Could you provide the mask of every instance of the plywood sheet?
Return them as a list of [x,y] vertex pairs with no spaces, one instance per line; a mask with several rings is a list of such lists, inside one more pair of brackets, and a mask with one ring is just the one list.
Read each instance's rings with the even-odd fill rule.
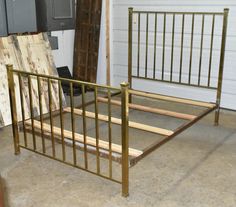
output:
[[[58,76],[55,65],[54,63],[50,45],[46,34],[41,33],[34,35],[16,36],[12,36],[4,38],[0,38],[0,106],[0,110],[2,114],[4,125],[8,125],[11,124],[10,107],[8,88],[7,74],[5,64],[13,64],[14,69],[26,71],[35,73],[44,74],[55,76]],[[24,105],[26,113],[26,118],[30,117],[30,106],[29,99],[28,82],[27,78],[22,78],[23,98]],[[35,77],[32,77],[32,94],[34,113],[36,117],[39,113],[39,98],[37,81]],[[48,87],[47,80],[43,79],[41,81],[41,89],[42,99],[43,113],[47,113],[49,111],[48,104]],[[51,84],[52,92],[52,106],[53,110],[59,109],[59,97],[57,83],[55,82]],[[18,119],[21,120],[21,103],[19,93],[19,85],[18,78],[15,74],[15,85],[17,104]],[[64,97],[63,100],[64,103]]]
[[[7,125],[11,124],[11,118],[10,103],[8,89],[8,84],[7,75],[6,64],[13,64],[15,68],[21,68],[20,66],[20,62],[18,63],[19,56],[15,53],[13,41],[13,37],[3,37],[5,38],[0,38],[0,109],[2,116],[4,124],[4,126]],[[17,99],[17,103],[21,103],[19,101],[19,99],[20,101],[18,92],[16,95]],[[17,86],[19,84],[18,83],[17,79],[15,79],[16,83]]]

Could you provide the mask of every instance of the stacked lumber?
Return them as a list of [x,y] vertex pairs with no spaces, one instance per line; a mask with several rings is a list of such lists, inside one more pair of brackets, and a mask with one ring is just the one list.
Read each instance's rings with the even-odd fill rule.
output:
[[[42,33],[34,35],[24,35],[20,36],[14,35],[8,37],[0,38],[0,106],[0,112],[2,115],[2,125],[5,126],[11,124],[10,103],[9,98],[7,77],[6,64],[13,64],[14,69],[30,72],[49,75],[58,76],[55,65],[53,59],[51,48],[49,43],[47,35]],[[30,112],[29,108],[30,106],[29,99],[28,82],[27,78],[22,78],[23,97],[23,101],[25,109],[26,114],[26,118],[29,118]],[[38,87],[36,78],[34,77],[31,82],[32,86],[32,95],[34,110],[34,114],[36,117],[39,113],[39,96],[37,87]],[[48,86],[46,80],[42,80],[41,85],[42,101],[43,109],[43,113],[48,113]],[[54,111],[60,107],[58,102],[59,98],[57,83],[53,83],[51,89],[52,87],[52,107]],[[17,106],[18,120],[21,120],[21,104],[19,92],[19,83],[17,75],[14,76],[16,96]]]

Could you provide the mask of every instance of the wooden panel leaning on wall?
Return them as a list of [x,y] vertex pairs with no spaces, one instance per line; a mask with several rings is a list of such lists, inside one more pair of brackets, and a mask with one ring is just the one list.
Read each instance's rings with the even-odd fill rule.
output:
[[75,33],[74,56],[74,62],[73,75],[75,79],[96,83],[97,74],[98,54],[99,48],[100,26],[101,22],[101,18],[102,0],[79,0],[77,4],[77,11],[76,26]]
[[[48,38],[46,34],[41,33],[34,35],[26,35],[18,36],[14,35],[8,37],[0,38],[0,106],[0,113],[2,116],[4,126],[11,124],[10,101],[9,102],[8,86],[6,64],[13,64],[14,68],[18,70],[55,76],[58,76],[54,62],[50,45]],[[23,102],[25,110],[25,118],[29,118],[30,114],[29,94],[28,87],[29,81],[26,77],[21,77],[22,90],[23,96]],[[32,78],[30,82],[32,86],[32,91],[31,89],[33,104],[33,112],[36,117],[39,113],[39,97],[37,81],[35,78]],[[48,113],[49,110],[48,105],[48,89],[47,80],[41,79],[41,91],[43,107],[43,113]],[[57,84],[52,83],[52,106],[53,110],[59,109],[58,96],[58,89]],[[19,79],[15,73],[16,93],[16,97],[19,103],[21,103],[20,99],[19,88]],[[17,110],[18,119],[21,120],[21,116],[22,114],[20,110]]]

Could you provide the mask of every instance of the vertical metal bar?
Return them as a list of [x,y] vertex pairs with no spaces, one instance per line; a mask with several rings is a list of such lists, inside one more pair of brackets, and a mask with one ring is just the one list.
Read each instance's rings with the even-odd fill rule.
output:
[[51,135],[52,151],[52,155],[55,159],[56,154],[55,151],[55,144],[54,129],[53,117],[52,112],[52,101],[51,86],[51,82],[49,78],[47,79],[48,87],[48,91],[49,103],[49,107],[50,123]]
[[173,77],[173,67],[174,53],[175,35],[175,14],[173,14],[172,27],[172,41],[171,56],[171,63],[170,76],[170,80],[172,83]]
[[228,17],[229,9],[225,7],[224,12],[223,24],[222,35],[221,50],[220,59],[219,72],[218,79],[217,96],[216,100],[217,108],[215,114],[215,125],[218,125],[219,121],[220,106],[221,100],[222,87],[223,73],[224,65],[225,53],[225,49],[227,33]]
[[164,13],[164,17],[163,30],[163,45],[162,60],[162,80],[164,80],[164,74],[165,60],[165,40],[166,26],[166,13]]
[[137,54],[138,52],[137,57],[137,75],[139,78],[140,72],[140,23],[141,25],[140,18],[140,13],[138,13],[138,50]]
[[199,67],[198,80],[198,84],[199,86],[201,82],[201,78],[202,64],[202,60],[203,46],[204,32],[205,15],[203,13],[202,20],[202,24],[201,37],[201,41],[200,52]]
[[112,135],[111,120],[111,105],[112,107],[111,102],[111,92],[109,88],[108,90],[108,132],[109,148],[109,177],[112,178]]
[[[128,39],[128,81],[130,85],[130,88],[132,88],[132,42],[133,36],[132,32],[133,28],[133,8],[129,8],[129,21],[128,26],[129,24]],[[131,103],[132,99],[131,95],[130,94],[129,100]]]
[[154,56],[153,71],[153,79],[155,79],[156,75],[156,53],[157,39],[157,13],[155,13],[155,25],[154,34],[155,32],[154,37]]
[[87,170],[88,166],[87,151],[87,133],[86,118],[86,113],[85,102],[86,104],[85,95],[85,86],[83,83],[82,88],[82,103],[83,119],[83,128],[84,144],[84,157],[85,167]]
[[106,3],[106,71],[107,85],[111,85],[111,69],[110,52],[110,18],[111,20],[110,15],[110,0],[106,0],[105,5]]
[[8,80],[9,92],[11,108],[12,125],[13,137],[14,145],[15,155],[16,155],[20,154],[19,137],[18,125],[17,114],[16,98],[15,95],[14,79],[13,70],[13,65],[7,65],[7,70]]
[[148,36],[149,26],[149,15],[147,12],[146,21],[146,45],[145,60],[145,78],[147,78],[147,72],[148,58],[148,40],[149,34]]
[[183,58],[183,48],[184,36],[184,32],[185,18],[185,14],[183,14],[182,19],[182,27],[181,42],[181,50],[180,54],[181,52],[180,57],[180,68],[179,79],[179,83],[181,83],[182,79],[182,72]]
[[61,81],[58,81],[58,85],[59,97],[60,113],[60,120],[61,130],[61,134],[62,150],[62,156],[64,162],[66,159],[65,141],[64,132],[64,117],[63,112],[62,97],[62,92],[63,92],[62,90]]
[[[132,88],[132,42],[133,36],[132,32],[133,28],[133,8],[129,8],[129,23],[128,40],[128,80],[130,88]],[[132,95],[130,94],[129,99],[130,104],[132,101]]]
[[76,165],[77,165],[76,147],[75,134],[75,124],[74,109],[74,100],[73,95],[74,97],[73,90],[73,84],[74,83],[70,82],[70,99],[71,115],[71,122],[72,134],[73,150],[73,164]]
[[96,157],[97,169],[97,173],[100,174],[100,159],[99,144],[99,127],[98,112],[98,102],[97,97],[98,99],[98,94],[97,87],[95,87],[94,90],[95,106],[95,119],[96,135]]
[[192,17],[192,23],[191,38],[190,52],[190,56],[189,69],[189,77],[188,84],[191,84],[191,80],[192,66],[193,52],[193,44],[194,30],[195,16],[195,14],[193,14]]
[[43,121],[43,115],[42,104],[42,100],[41,87],[41,83],[40,78],[38,75],[37,77],[38,93],[39,101],[39,105],[40,119],[41,129],[41,133],[42,145],[43,153],[46,153],[45,140],[44,136]]
[[122,105],[121,104],[122,115],[122,196],[127,197],[129,193],[129,130],[128,132],[129,126],[129,117],[128,94],[129,96],[128,92],[129,84],[124,82],[125,83],[121,83],[121,99]]
[[33,144],[33,149],[36,150],[36,139],[35,134],[34,119],[34,110],[33,105],[32,92],[32,88],[31,77],[32,76],[28,75],[28,82],[29,96],[30,106],[31,122],[32,128]]
[[212,63],[212,59],[213,49],[214,39],[214,35],[215,19],[215,14],[213,14],[212,20],[212,24],[211,39],[210,52],[209,63],[208,78],[208,87],[210,87],[211,75],[211,71],[212,67],[211,69],[212,65],[211,67]]
[[23,129],[24,137],[24,146],[27,147],[28,145],[27,140],[27,136],[25,122],[25,113],[24,104],[23,93],[22,80],[21,73],[18,73],[19,88],[20,92],[20,93],[21,109]]

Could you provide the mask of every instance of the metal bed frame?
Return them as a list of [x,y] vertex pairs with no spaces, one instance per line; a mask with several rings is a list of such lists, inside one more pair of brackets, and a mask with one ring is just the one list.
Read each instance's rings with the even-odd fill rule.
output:
[[[217,125],[219,121],[220,104],[221,96],[225,48],[227,25],[228,9],[225,9],[223,13],[177,12],[158,12],[134,11],[131,7],[129,10],[129,42],[128,75],[129,83],[121,83],[121,88],[106,86],[74,80],[16,70],[14,70],[12,65],[7,65],[7,70],[9,86],[15,154],[18,155],[21,148],[29,150],[36,153],[101,177],[105,178],[122,185],[122,195],[126,197],[129,193],[129,167],[133,166],[140,160],[165,143],[169,141],[211,112],[215,110],[215,124]],[[209,63],[208,84],[206,85],[201,84],[201,63],[199,68],[198,83],[196,84],[191,83],[191,59],[190,62],[189,83],[184,83],[181,78],[182,74],[181,69],[178,83],[172,79],[166,80],[164,75],[165,71],[164,57],[162,62],[161,75],[158,79],[155,75],[156,65],[155,59],[153,65],[153,77],[148,76],[148,26],[149,28],[148,17],[152,15],[155,17],[155,30],[154,45],[156,45],[157,23],[157,19],[160,14],[164,17],[163,32],[163,48],[165,48],[166,15],[172,15],[174,24],[174,20],[177,15],[181,15],[183,19],[188,15],[192,17],[192,31],[194,31],[194,16],[201,15],[204,23],[204,17],[208,15],[212,16],[212,28],[210,53],[212,56],[213,44],[215,15],[223,17],[219,70],[217,87],[211,85],[211,63]],[[210,103],[199,101],[144,92],[132,89],[132,80],[133,78],[187,85],[193,87],[205,88],[217,91],[216,103]],[[169,130],[129,121],[129,109],[144,111],[184,120],[187,121],[175,130]],[[133,67],[132,63],[133,55],[133,14],[138,15],[138,49],[140,44],[140,22],[141,16],[146,15],[146,35],[145,76],[140,75],[140,50],[137,51],[137,75],[133,74]],[[145,98],[190,105],[204,108],[200,114],[194,115],[140,105],[132,102],[132,96],[146,97]],[[143,150],[135,149],[129,147],[129,128],[142,130],[163,136],[163,139],[157,141]],[[70,107],[63,106],[62,86],[62,82],[69,82],[71,89],[76,85],[80,85],[82,89],[82,105],[75,107],[72,89],[70,95]],[[46,116],[42,111],[41,83],[48,85],[48,104],[49,112]],[[112,134],[112,124],[121,125],[121,145],[113,143]],[[32,100],[32,81],[36,82],[38,86],[38,92],[39,114],[34,112],[34,100]],[[108,141],[101,139],[99,131],[99,121],[108,122]],[[59,92],[59,109],[52,109],[52,87],[57,87]],[[95,120],[95,138],[87,136],[87,118]],[[121,163],[121,178],[119,179],[113,177],[113,161]],[[100,164],[101,158],[108,158],[108,163],[107,176],[102,173]],[[112,117],[111,109],[112,105],[119,107],[121,114],[121,119]],[[96,163],[95,171],[91,169],[88,163],[88,153],[92,154],[96,157],[94,167]],[[80,116],[82,119],[82,134],[77,133],[75,116]],[[87,103],[85,93],[86,86],[93,90],[93,100]],[[65,129],[65,123],[64,116],[69,113],[71,117],[71,131]],[[99,103],[103,103],[107,104],[108,115],[99,114]],[[17,79],[19,85],[20,103],[17,103],[15,87],[16,81]],[[25,108],[25,99],[28,98],[30,111],[30,117],[26,117]],[[184,28],[184,20],[182,26],[181,56],[183,55]],[[72,152],[72,156],[69,161],[66,150],[66,146],[71,146]],[[83,151],[83,163],[78,163],[78,150]],[[29,92],[28,96],[24,96],[22,82],[28,82],[25,89]],[[201,62],[203,35],[204,30],[202,28],[200,54],[200,64]],[[60,126],[55,126],[55,116],[60,116]],[[94,105],[94,112],[87,111],[88,105]],[[62,151],[61,156],[57,152],[57,146],[60,146]],[[17,115],[17,110],[21,110],[22,120]],[[190,55],[192,60],[192,39]],[[102,91],[105,96],[97,95]],[[20,131],[22,131],[23,139],[20,138]],[[173,78],[173,69],[169,72]],[[28,133],[32,134],[32,138],[28,137]],[[181,67],[183,58],[181,57],[180,62]],[[156,48],[153,55],[157,55]],[[50,144],[46,146],[46,139]],[[32,146],[27,142],[32,141]],[[37,140],[41,143],[39,147]],[[172,50],[175,48],[172,43]],[[111,98],[117,96],[115,100]],[[50,123],[45,123],[48,119]]]

